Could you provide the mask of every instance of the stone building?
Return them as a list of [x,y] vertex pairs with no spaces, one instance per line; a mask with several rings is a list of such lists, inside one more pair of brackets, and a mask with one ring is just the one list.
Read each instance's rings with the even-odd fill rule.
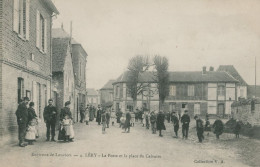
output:
[[91,106],[99,107],[97,106],[101,103],[100,102],[99,92],[93,88],[87,88],[86,91],[87,91],[86,96],[86,103],[89,105],[93,105]]
[[99,93],[100,91],[100,101],[102,106],[112,106],[113,104],[113,82],[115,82],[115,80],[110,80],[100,89]]
[[65,106],[64,105],[66,101],[70,101],[71,103],[70,107],[73,117],[76,122],[76,120],[77,115],[75,105],[75,89],[74,76],[72,63],[71,50],[71,39],[69,38],[53,38],[52,41],[52,54],[53,52],[52,59],[52,88],[53,94],[52,96],[55,104],[58,110],[60,113],[60,109]]
[[[164,109],[165,112],[174,110],[179,112],[181,114],[187,109],[190,113],[190,115],[204,115],[207,113],[211,115],[219,115],[223,117],[231,114],[231,105],[236,99],[237,93],[237,84],[240,82],[226,72],[220,71],[207,71],[205,66],[202,71],[186,72],[169,72],[169,78],[170,82],[169,89],[169,93],[165,100]],[[139,84],[144,83],[148,84],[142,94],[137,95],[137,108],[145,108],[158,111],[159,103],[159,98],[156,79],[155,81],[154,73],[149,71],[144,73],[139,76]],[[120,107],[123,112],[127,109],[133,110],[133,101],[127,92],[127,87],[126,85],[129,72],[124,72],[114,83],[114,108],[117,112]]]
[[43,110],[51,93],[51,45],[52,16],[59,14],[59,13],[51,0],[1,0],[0,3],[0,81],[0,144],[17,141],[17,123],[15,113],[19,101],[22,97],[26,96],[35,102],[36,113],[41,121],[43,118]]

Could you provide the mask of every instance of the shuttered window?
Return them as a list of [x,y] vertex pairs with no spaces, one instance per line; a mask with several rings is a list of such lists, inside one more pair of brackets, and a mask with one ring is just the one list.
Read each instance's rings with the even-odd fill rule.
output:
[[176,96],[176,86],[174,85],[170,85],[170,94],[169,92],[170,96]]
[[188,85],[188,96],[194,96],[194,85]]
[[29,32],[30,14],[30,0],[13,0],[13,29],[19,36],[20,37],[24,39],[29,40]]
[[47,53],[47,19],[45,19],[41,13],[37,10],[36,30],[36,45],[39,50],[43,52]]

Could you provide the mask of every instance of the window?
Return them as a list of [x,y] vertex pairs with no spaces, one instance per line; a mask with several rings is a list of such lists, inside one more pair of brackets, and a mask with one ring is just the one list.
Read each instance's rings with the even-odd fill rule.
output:
[[29,14],[30,4],[30,0],[13,0],[13,29],[17,34],[18,32],[19,37],[23,38],[24,39],[29,40]]
[[174,85],[170,85],[170,96],[176,96],[176,86]]
[[224,96],[225,94],[225,87],[223,86],[218,86],[218,95],[220,96]]
[[36,45],[39,50],[46,53],[47,51],[47,21],[41,13],[37,10],[37,15],[36,36]]
[[117,98],[121,97],[120,96],[120,88],[121,87],[117,86],[116,91]]
[[244,97],[244,89],[240,88],[240,97]]
[[200,115],[200,104],[198,103],[196,104],[194,104],[194,114],[196,115]]
[[194,96],[194,85],[188,85],[188,96]]
[[20,103],[23,97],[24,82],[24,79],[22,78],[18,78],[18,91],[17,89],[18,93],[17,92],[18,97],[17,102]]

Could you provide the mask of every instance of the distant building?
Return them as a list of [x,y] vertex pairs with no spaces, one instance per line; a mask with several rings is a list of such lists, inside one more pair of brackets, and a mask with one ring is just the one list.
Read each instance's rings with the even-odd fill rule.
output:
[[[170,77],[169,94],[165,100],[164,111],[171,111],[175,110],[182,114],[187,109],[191,115],[199,114],[197,115],[204,115],[207,113],[211,115],[215,115],[226,116],[231,114],[231,105],[237,98],[237,84],[240,82],[226,72],[220,71],[207,71],[205,66],[202,71],[186,72],[170,72]],[[159,98],[157,86],[157,82],[154,78],[153,72],[145,72],[139,76],[139,84],[144,83],[149,85],[143,93],[138,95],[137,100],[137,108],[145,108],[158,111],[159,103]],[[133,101],[127,92],[127,87],[126,85],[129,72],[125,72],[113,83],[114,87],[114,109],[118,111],[120,107],[123,112],[127,109],[133,110]]]
[[53,94],[52,96],[59,112],[62,107],[64,107],[65,101],[69,101],[71,102],[71,106],[70,108],[73,115],[74,120],[75,119],[77,115],[75,105],[75,89],[74,76],[72,63],[71,52],[71,42],[70,38],[53,38],[52,43],[53,48],[52,51],[52,65],[53,63],[52,70],[52,88]]
[[86,70],[87,56],[88,56],[85,50],[82,45],[75,40],[75,39],[70,37],[70,36],[63,28],[57,28],[53,29],[53,37],[56,38],[60,38],[67,39],[71,38],[71,56],[73,68],[74,87],[75,93],[74,91],[75,98],[75,102],[74,106],[76,115],[75,114],[75,118],[78,122],[79,116],[79,109],[81,102],[84,106],[86,103]]
[[16,0],[12,1],[8,0],[1,0],[0,15],[1,20],[0,27],[0,109],[0,145],[12,142],[17,141],[17,120],[15,114],[20,99],[26,96],[30,98],[35,104],[36,113],[41,121],[43,118],[43,111],[51,94],[51,60],[51,41],[52,15],[60,14],[51,0]]
[[256,97],[260,98],[260,85],[256,85],[256,88],[255,85],[248,85],[248,96],[247,94],[248,98]]
[[113,82],[115,82],[115,80],[110,80],[100,89],[99,93],[100,91],[100,99],[102,106],[112,106],[113,104]]
[[87,96],[86,95],[87,102],[85,102],[89,105],[91,105],[97,107],[100,103],[99,94],[98,90],[97,92],[94,88],[88,88],[86,89],[87,93],[86,92]]

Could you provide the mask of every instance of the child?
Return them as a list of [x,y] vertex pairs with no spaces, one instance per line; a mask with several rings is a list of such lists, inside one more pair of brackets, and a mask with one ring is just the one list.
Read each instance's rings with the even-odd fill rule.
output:
[[205,122],[206,120],[205,127],[205,131],[207,132],[207,136],[209,136],[209,132],[211,131],[210,120],[209,122],[209,117],[210,116],[206,115],[206,119]]
[[36,137],[36,127],[37,121],[36,119],[32,119],[29,123],[28,127],[27,128],[25,139],[27,140],[29,145],[33,145],[33,141],[35,141]]
[[236,123],[235,127],[234,132],[236,136],[236,138],[239,138],[240,130],[241,130],[241,126],[238,119],[237,121],[236,119]]
[[67,142],[69,142],[70,136],[72,136],[73,130],[71,127],[72,125],[72,121],[69,117],[68,115],[65,115],[64,119],[62,121],[62,125],[65,131],[65,137],[64,141]]

